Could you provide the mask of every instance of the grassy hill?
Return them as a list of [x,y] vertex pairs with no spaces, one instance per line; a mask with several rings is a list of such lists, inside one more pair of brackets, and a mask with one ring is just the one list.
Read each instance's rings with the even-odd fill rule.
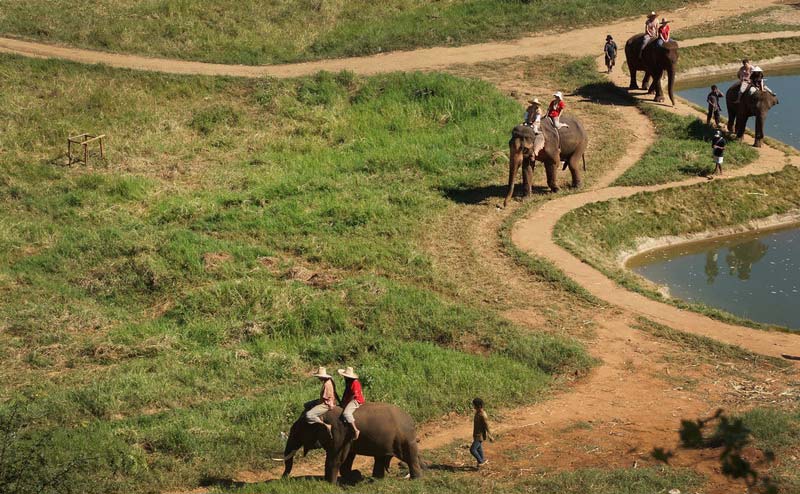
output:
[[[226,63],[267,64],[371,54],[393,50],[442,45],[460,45],[484,41],[512,39],[535,32],[570,29],[628,16],[640,16],[654,8],[669,9],[692,3],[688,0],[670,0],[649,4],[627,0],[564,0],[559,2],[535,0],[453,0],[449,1],[391,0],[380,2],[357,0],[273,0],[268,2],[249,0],[232,2],[220,0],[155,0],[140,2],[105,0],[87,3],[70,0],[5,0],[0,11],[0,32],[45,41],[111,51]],[[598,54],[604,41],[598,38]]]
[[[164,76],[4,56],[0,57],[2,170],[0,174],[0,397],[0,423],[19,426],[14,451],[44,450],[58,464],[85,453],[90,460],[76,480],[82,492],[137,492],[198,484],[202,478],[227,478],[239,469],[274,467],[271,457],[282,447],[279,435],[299,413],[302,402],[315,397],[317,384],[307,376],[314,367],[354,365],[363,377],[368,399],[395,402],[423,421],[453,410],[467,411],[471,398],[479,394],[496,405],[529,402],[561,372],[586,370],[590,361],[577,342],[553,335],[525,333],[480,304],[454,296],[457,290],[436,277],[420,240],[432,222],[455,206],[443,191],[482,185],[502,174],[492,158],[519,117],[520,106],[483,82],[438,74],[393,74],[366,79],[343,73],[285,81]],[[108,133],[106,162],[93,155],[89,165],[64,166],[65,136],[83,131]]]

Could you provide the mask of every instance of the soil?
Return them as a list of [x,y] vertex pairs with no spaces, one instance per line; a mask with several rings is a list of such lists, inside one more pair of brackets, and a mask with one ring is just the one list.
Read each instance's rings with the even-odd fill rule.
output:
[[[761,404],[780,405],[794,399],[790,389],[797,367],[786,370],[746,361],[733,361],[655,337],[634,327],[639,315],[680,330],[704,335],[766,355],[800,354],[800,335],[762,332],[728,325],[665,305],[623,289],[552,242],[552,227],[563,214],[586,203],[699,182],[701,178],[652,187],[608,187],[612,182],[639,159],[655,138],[650,122],[633,106],[618,106],[619,122],[632,136],[625,156],[611,167],[588,191],[549,200],[514,227],[512,237],[517,246],[552,262],[609,306],[595,307],[560,294],[530,276],[502,251],[498,232],[504,220],[520,205],[516,203],[504,211],[496,207],[500,200],[495,195],[460,208],[448,227],[428,241],[438,271],[451,271],[454,292],[490,304],[504,304],[506,316],[530,331],[566,332],[582,340],[600,363],[587,377],[565,376],[557,390],[534,405],[501,411],[487,404],[498,440],[484,446],[491,463],[477,475],[509,479],[539,473],[587,468],[637,467],[656,463],[649,454],[656,447],[676,448],[679,419],[709,416],[718,408],[738,410]],[[608,31],[620,41],[641,30],[641,18],[544,37],[529,37],[510,43],[492,43],[456,48],[435,48],[369,57],[270,67],[225,66],[95,52],[0,38],[0,51],[151,71],[244,76],[296,76],[323,70],[335,71],[345,69],[363,74],[403,70],[427,70],[508,58],[563,53],[574,55],[596,54]],[[446,458],[448,470],[469,470],[472,463],[465,446],[471,438],[470,417],[451,414],[419,427],[423,455]],[[713,0],[707,4],[666,14],[678,26],[687,26],[777,4],[772,0],[753,0],[744,6],[737,0]],[[672,464],[690,467],[709,478],[704,491],[713,494],[744,490],[720,474],[717,449],[699,451],[679,451]],[[800,161],[764,146],[756,162],[726,176],[771,172]],[[319,475],[323,469],[320,454],[296,461],[293,475]],[[707,42],[728,42],[799,35],[795,32],[737,36],[682,42],[682,46]],[[528,95],[532,89],[511,78],[500,80],[499,74],[485,74],[504,91]],[[253,483],[279,477],[282,467],[260,472],[241,472],[234,481]],[[627,87],[627,78],[619,69],[611,78],[619,87]],[[697,114],[690,106],[680,102],[671,111]],[[479,287],[459,284],[477,279],[487,280]],[[355,467],[369,472],[366,460],[360,458]]]

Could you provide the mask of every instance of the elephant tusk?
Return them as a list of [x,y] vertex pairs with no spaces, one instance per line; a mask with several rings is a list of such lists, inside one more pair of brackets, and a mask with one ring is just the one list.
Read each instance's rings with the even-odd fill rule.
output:
[[299,450],[294,450],[282,459],[278,461],[287,461],[293,458],[297,452]]

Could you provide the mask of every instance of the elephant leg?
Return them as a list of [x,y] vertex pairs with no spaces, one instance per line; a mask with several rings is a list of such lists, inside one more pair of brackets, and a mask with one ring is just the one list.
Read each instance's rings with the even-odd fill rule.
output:
[[529,158],[525,158],[523,166],[523,177],[524,191],[525,197],[529,197],[532,193],[533,169],[533,161]]
[[746,129],[746,125],[748,117],[745,115],[739,114],[737,115],[736,130],[736,135],[737,139],[742,139]]
[[634,90],[639,89],[639,87],[637,81],[637,71],[633,69],[631,69],[629,64],[630,80],[629,89]]
[[655,81],[653,78],[651,81],[651,76],[649,72],[645,72],[645,74],[642,83],[642,89],[647,89],[648,93],[646,94],[652,94],[654,91],[654,85]]
[[508,188],[507,194],[504,200],[503,206],[506,207],[513,194],[517,170],[521,166],[523,158],[522,154],[512,143],[510,146],[509,165]]
[[728,109],[729,117],[727,125],[727,130],[729,133],[733,133],[735,128],[735,124],[737,119],[736,113],[736,109]]
[[551,160],[544,162],[544,166],[546,174],[547,184],[552,192],[558,192],[559,188],[557,184],[556,175],[556,168],[557,164]]
[[653,75],[653,84],[655,91],[655,96],[654,101],[659,103],[665,101],[664,94],[663,96],[662,82],[661,82],[663,74],[663,70],[659,69]]
[[325,465],[325,476],[327,481],[333,484],[336,484],[338,480],[338,476],[341,466],[349,456],[351,449],[351,443],[347,442],[338,450],[331,450],[327,451]]
[[568,164],[572,178],[572,185],[575,189],[581,187],[582,183],[582,178],[580,168],[580,164],[582,157],[582,153],[573,153],[573,154],[568,161]]
[[392,456],[376,456],[374,462],[373,468],[372,477],[378,479],[382,479],[389,470],[389,464],[391,460]]
[[764,125],[764,120],[761,115],[755,115],[755,130],[754,135],[755,133],[754,147],[762,147],[762,141],[764,137],[764,133],[763,129]]
[[418,452],[418,446],[416,442],[407,442],[403,447],[403,457],[400,459],[405,462],[408,466],[411,478],[416,479],[422,477],[422,468]]
[[339,473],[341,477],[347,478],[352,472],[352,468],[356,455],[354,451],[351,451],[350,453],[341,465],[339,469]]

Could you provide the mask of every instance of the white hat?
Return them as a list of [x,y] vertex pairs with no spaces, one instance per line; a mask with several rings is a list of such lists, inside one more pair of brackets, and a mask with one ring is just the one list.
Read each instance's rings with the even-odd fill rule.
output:
[[529,104],[540,105],[540,102],[538,98],[535,97],[527,102],[531,103]]
[[563,95],[561,91],[558,91],[554,93],[553,96],[559,98],[559,99],[563,99]]
[[355,373],[353,367],[348,367],[345,369],[338,369],[338,373],[343,377],[353,379],[358,379],[358,375],[356,374]]
[[648,17],[657,17],[657,15],[655,11],[651,11],[651,12]]
[[312,374],[312,377],[325,378],[332,378],[332,376],[327,373],[326,367],[325,367],[320,366],[316,374]]
[[763,72],[763,71],[759,66],[755,66],[752,68],[752,72]]

